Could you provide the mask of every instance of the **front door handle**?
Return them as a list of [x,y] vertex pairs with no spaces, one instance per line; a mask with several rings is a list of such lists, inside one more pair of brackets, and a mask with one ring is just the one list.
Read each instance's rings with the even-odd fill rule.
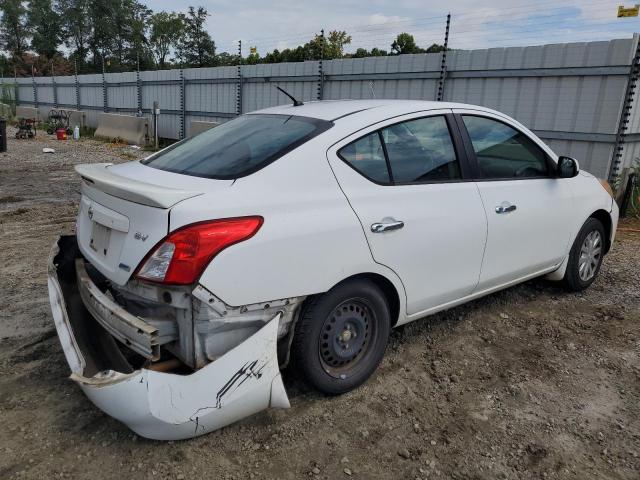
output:
[[515,211],[517,207],[515,205],[507,203],[503,203],[502,205],[496,206],[495,211],[498,214],[503,214]]
[[380,233],[388,231],[396,230],[400,229],[404,227],[404,221],[392,221],[385,223],[375,223],[371,225],[371,231],[374,233]]

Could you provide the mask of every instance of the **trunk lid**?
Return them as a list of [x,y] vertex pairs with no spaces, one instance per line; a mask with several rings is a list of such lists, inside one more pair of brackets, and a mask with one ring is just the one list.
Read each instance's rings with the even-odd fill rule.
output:
[[76,224],[78,245],[85,258],[110,280],[119,285],[125,285],[138,265],[151,249],[168,234],[170,208],[183,200],[228,187],[232,182],[189,177],[148,167],[138,162],[131,162],[122,165],[102,164],[78,165],[76,170],[82,178],[80,207]]

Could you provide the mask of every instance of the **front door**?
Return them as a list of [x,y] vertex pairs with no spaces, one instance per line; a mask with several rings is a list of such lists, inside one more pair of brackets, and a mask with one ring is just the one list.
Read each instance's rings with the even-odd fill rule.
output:
[[461,128],[468,133],[469,145],[475,158],[475,176],[488,219],[488,235],[478,290],[495,287],[542,271],[560,263],[566,254],[570,237],[572,196],[566,179],[556,178],[554,161],[537,140],[503,118],[473,111],[460,112]]
[[412,315],[447,303],[470,294],[477,286],[487,231],[485,214],[476,183],[465,180],[466,167],[458,138],[451,135],[457,128],[451,112],[443,110],[412,115],[376,125],[346,139],[329,150],[328,159],[339,183],[361,223],[375,261],[394,270],[403,282],[407,296],[407,314]]

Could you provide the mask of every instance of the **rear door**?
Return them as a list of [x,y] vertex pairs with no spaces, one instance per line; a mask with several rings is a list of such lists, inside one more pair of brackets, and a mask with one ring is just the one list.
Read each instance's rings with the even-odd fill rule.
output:
[[339,183],[361,223],[375,261],[394,270],[402,280],[407,296],[407,315],[416,314],[468,295],[477,285],[486,236],[486,218],[476,184],[466,180],[467,166],[463,149],[456,132],[456,125],[449,109],[411,114],[368,127],[336,144],[328,152],[328,158]]
[[478,291],[504,284],[550,268],[561,262],[567,251],[571,225],[572,197],[568,180],[555,177],[555,162],[551,157],[552,152],[536,137],[521,126],[499,115],[471,110],[455,110],[457,120],[464,138],[488,220],[488,234]]

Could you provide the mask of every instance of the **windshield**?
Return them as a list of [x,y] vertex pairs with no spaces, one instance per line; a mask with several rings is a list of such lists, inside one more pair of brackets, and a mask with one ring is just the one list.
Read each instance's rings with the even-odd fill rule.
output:
[[178,143],[141,162],[151,167],[180,174],[219,179],[233,179],[248,175],[264,167],[332,126],[331,122],[306,117],[268,114],[254,114],[241,116]]

